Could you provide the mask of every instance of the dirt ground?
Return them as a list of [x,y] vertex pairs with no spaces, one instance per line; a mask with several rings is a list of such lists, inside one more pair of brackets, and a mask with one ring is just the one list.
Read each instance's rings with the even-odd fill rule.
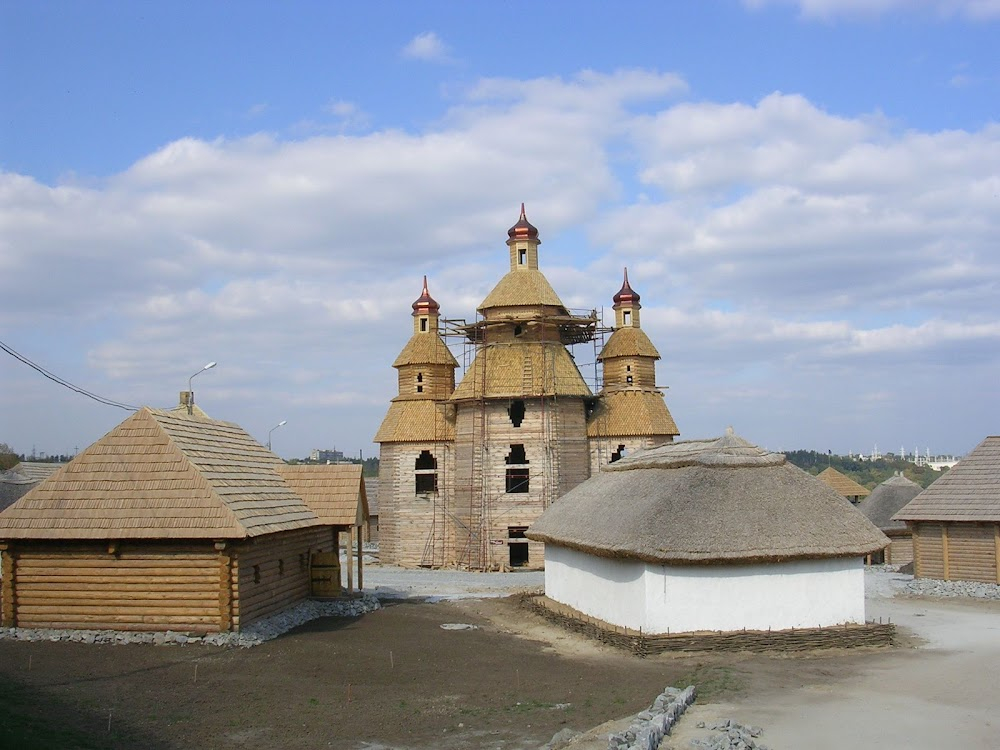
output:
[[[728,654],[658,657],[641,660],[564,631],[519,608],[513,598],[429,603],[401,601],[358,619],[331,618],[315,621],[256,648],[120,646],[0,641],[0,748],[307,748],[422,750],[433,748],[492,748],[537,750],[563,727],[583,731],[644,709],[666,685],[699,685],[699,706],[726,705],[750,694],[808,690],[851,677],[865,664],[886,654],[869,650],[818,652],[803,656]],[[475,629],[443,629],[442,624],[475,624]]]

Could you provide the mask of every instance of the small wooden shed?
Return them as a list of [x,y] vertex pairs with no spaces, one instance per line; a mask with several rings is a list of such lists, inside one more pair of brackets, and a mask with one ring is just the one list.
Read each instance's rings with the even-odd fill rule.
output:
[[144,407],[0,514],[0,553],[2,560],[0,611],[3,626],[186,632],[201,633],[235,630],[309,596],[311,555],[334,550],[335,535],[275,471],[283,462],[235,424]]
[[357,586],[359,590],[363,588],[363,554],[362,549],[363,531],[369,516],[366,486],[362,476],[363,468],[361,464],[282,464],[276,468],[295,493],[303,499],[323,523],[332,527],[338,539],[337,547],[338,557],[340,550],[340,534],[346,534],[347,572],[347,590],[353,591],[354,572],[350,563],[353,556],[352,549],[356,546]]
[[845,475],[831,467],[818,474],[818,478],[832,488],[839,494],[845,497],[855,504],[859,503],[861,499],[870,495],[871,491]]
[[913,561],[912,533],[904,522],[892,519],[894,515],[923,490],[922,486],[898,473],[873,489],[871,495],[859,502],[858,509],[889,538],[890,544],[884,549],[869,555],[866,559],[867,564],[882,564],[905,565]]
[[1000,584],[1000,450],[1000,435],[987,437],[968,455],[895,514],[894,519],[905,522],[913,530],[914,577],[950,580],[965,580]]

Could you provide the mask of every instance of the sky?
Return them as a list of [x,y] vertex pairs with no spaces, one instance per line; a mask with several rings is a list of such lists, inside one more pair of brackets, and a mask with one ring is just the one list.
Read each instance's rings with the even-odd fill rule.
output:
[[[474,320],[477,306],[508,268],[506,233],[523,203],[541,238],[540,267],[568,307],[602,311],[609,326],[624,267],[642,300],[642,325],[662,354],[656,374],[683,439],[719,436],[727,428],[773,451],[967,453],[1000,423],[1000,0],[774,0],[506,2],[59,2],[6,0],[0,11],[0,343],[64,381],[117,404],[172,407],[191,381],[198,404],[213,417],[238,423],[286,459],[320,448],[375,456],[374,435],[398,386],[391,363],[412,333],[411,307],[425,276],[445,318]],[[131,413],[62,386],[0,350],[0,441],[25,454],[76,453],[105,434]],[[593,378],[594,347],[574,351],[585,377]]]

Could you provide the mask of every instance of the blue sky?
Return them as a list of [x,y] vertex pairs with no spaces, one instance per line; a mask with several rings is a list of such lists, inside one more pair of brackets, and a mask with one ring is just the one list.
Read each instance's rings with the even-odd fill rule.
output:
[[[663,355],[657,372],[684,438],[720,434],[727,424],[767,447],[827,450],[964,452],[1000,428],[1000,255],[996,251],[1000,211],[1000,66],[996,52],[1000,6],[995,0],[757,0],[695,3],[4,3],[0,9],[0,329],[4,343],[76,385],[121,402],[169,406],[192,373],[212,359],[220,366],[195,380],[200,404],[216,417],[238,422],[262,439],[279,420],[289,420],[273,444],[287,458],[321,447],[365,452],[396,386],[390,363],[409,334],[408,310],[425,272],[446,316],[468,318],[506,268],[505,233],[523,200],[543,239],[541,266],[568,306],[609,306],[625,264],[644,302],[643,323]],[[70,452],[95,440],[126,415],[53,385],[9,356],[0,361],[0,438],[20,451]]]

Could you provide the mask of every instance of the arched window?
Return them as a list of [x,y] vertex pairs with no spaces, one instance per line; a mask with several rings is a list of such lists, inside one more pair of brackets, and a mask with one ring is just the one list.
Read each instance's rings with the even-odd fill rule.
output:
[[525,415],[525,402],[522,400],[513,400],[508,410],[508,414],[512,425],[516,428],[520,427]]

